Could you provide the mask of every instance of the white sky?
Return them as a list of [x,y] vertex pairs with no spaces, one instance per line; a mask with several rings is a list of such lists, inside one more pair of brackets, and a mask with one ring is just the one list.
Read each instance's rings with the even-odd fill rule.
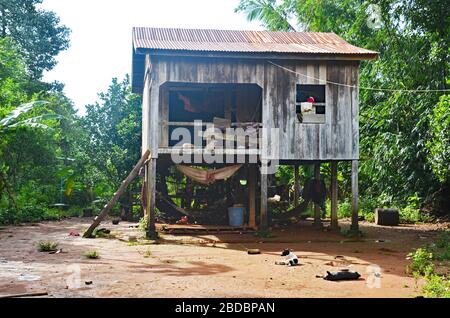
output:
[[247,22],[244,14],[234,12],[234,8],[238,5],[239,0],[44,0],[42,7],[54,11],[60,18],[62,23],[69,27],[72,31],[70,38],[70,48],[59,55],[57,59],[59,63],[54,69],[44,75],[44,81],[52,81],[56,80],[65,84],[65,94],[73,100],[80,114],[84,114],[84,105],[96,102],[98,93],[106,90],[113,77],[123,78],[126,73],[131,74],[131,31],[133,26],[204,28],[229,29],[245,29],[262,30],[258,22]]

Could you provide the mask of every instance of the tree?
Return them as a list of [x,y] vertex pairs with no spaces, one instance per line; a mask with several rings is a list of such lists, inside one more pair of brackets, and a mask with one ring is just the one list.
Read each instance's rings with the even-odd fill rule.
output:
[[[120,185],[140,158],[141,150],[141,99],[139,95],[132,94],[128,75],[120,82],[114,78],[107,92],[99,94],[100,102],[86,106],[86,116],[82,118],[81,122],[88,135],[86,142],[82,147],[90,165],[94,167],[99,177],[96,182],[106,181],[110,189],[116,190]],[[136,183],[121,200],[122,205],[129,214],[133,191],[137,192]]]
[[360,119],[361,151],[360,182],[363,195],[387,197],[403,205],[408,197],[418,195],[422,200],[442,186],[436,176],[445,173],[445,165],[437,164],[435,156],[430,155],[430,149],[442,149],[446,142],[438,132],[439,128],[435,121],[444,121],[443,92],[402,92],[401,89],[414,89],[429,90],[448,89],[450,52],[449,48],[450,26],[450,8],[445,0],[428,1],[422,0],[375,0],[365,1],[343,0],[283,0],[271,6],[267,5],[257,14],[252,13],[252,5],[263,2],[251,0],[241,0],[238,10],[247,13],[249,19],[259,19],[270,30],[287,30],[280,21],[273,22],[272,18],[282,7],[285,11],[283,17],[294,15],[304,31],[334,32],[353,44],[381,52],[378,61],[361,62],[360,87],[395,89],[400,91],[381,91],[360,89]]
[[55,58],[59,52],[68,48],[69,42],[69,30],[66,26],[60,25],[60,21],[54,12],[48,11],[38,8],[38,5],[42,3],[42,0],[0,0],[0,38],[10,37],[18,44],[21,54],[26,62],[27,67],[30,75],[35,79],[41,78],[43,71],[52,69],[56,64]]
[[289,22],[289,13],[292,9],[291,3],[287,1],[280,5],[277,5],[277,0],[247,0],[241,2],[235,10],[237,12],[243,12],[246,14],[249,21],[258,20],[262,21],[266,27],[271,30],[295,31],[295,27]]

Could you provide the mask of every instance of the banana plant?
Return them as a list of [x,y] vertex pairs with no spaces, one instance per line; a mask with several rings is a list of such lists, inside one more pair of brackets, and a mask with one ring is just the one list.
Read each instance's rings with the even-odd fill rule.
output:
[[15,129],[28,127],[29,128],[48,129],[52,128],[42,122],[45,120],[58,119],[62,117],[55,114],[45,114],[24,119],[21,118],[31,111],[35,109],[49,103],[45,101],[34,101],[29,103],[23,104],[13,110],[2,119],[0,121],[0,134],[6,133]]
[[[19,128],[27,128],[50,129],[52,128],[42,122],[45,120],[58,119],[62,117],[55,114],[46,114],[25,118],[22,117],[34,109],[35,109],[49,103],[45,101],[34,101],[29,103],[23,104],[13,110],[0,120],[0,137],[5,134]],[[8,195],[8,196],[16,211],[18,210],[11,188],[8,184],[4,169],[5,168],[0,167],[0,198],[4,188]]]

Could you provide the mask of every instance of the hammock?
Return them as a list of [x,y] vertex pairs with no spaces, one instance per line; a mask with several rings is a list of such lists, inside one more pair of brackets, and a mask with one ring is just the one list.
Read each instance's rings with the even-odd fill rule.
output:
[[240,165],[235,165],[226,167],[219,169],[213,169],[205,170],[192,167],[188,166],[177,165],[177,169],[185,175],[191,179],[202,184],[209,185],[214,183],[219,180],[223,180],[228,178],[235,174],[242,166],[242,164],[238,164]]

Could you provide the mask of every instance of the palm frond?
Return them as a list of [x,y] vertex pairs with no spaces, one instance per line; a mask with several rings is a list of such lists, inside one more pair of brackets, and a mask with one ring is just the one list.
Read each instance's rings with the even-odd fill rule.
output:
[[29,103],[23,104],[18,107],[10,112],[6,117],[1,120],[0,121],[0,127],[5,127],[9,125],[19,118],[21,115],[26,113],[30,111],[31,110],[49,103],[46,101],[34,101]]

